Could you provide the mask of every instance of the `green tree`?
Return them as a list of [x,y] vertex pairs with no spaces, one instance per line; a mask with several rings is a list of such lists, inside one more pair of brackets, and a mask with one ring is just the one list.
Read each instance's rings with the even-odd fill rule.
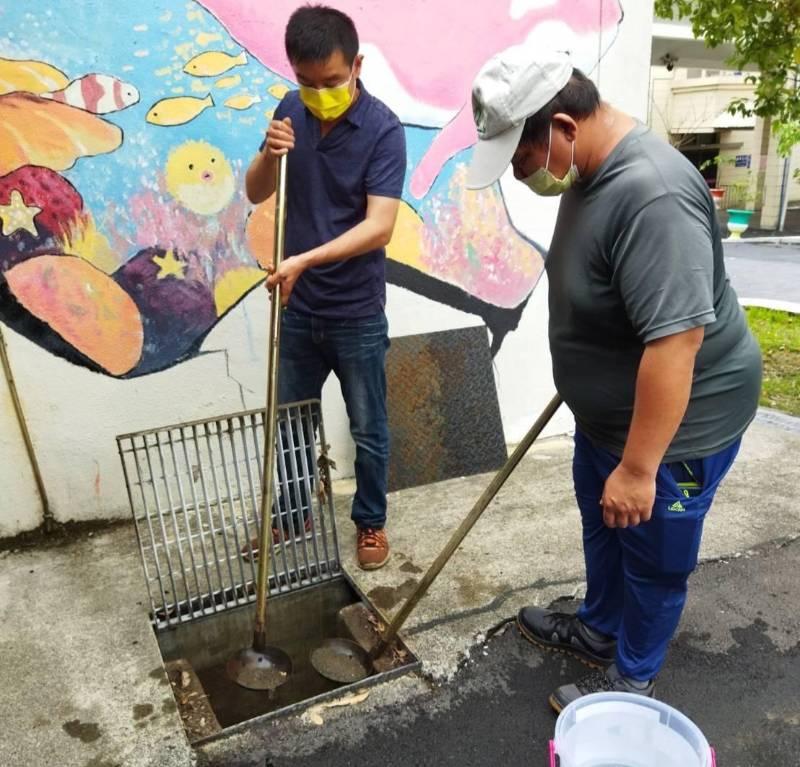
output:
[[747,75],[746,81],[755,86],[754,101],[750,110],[744,98],[731,102],[730,111],[747,115],[753,113],[762,117],[769,117],[779,141],[779,152],[784,156],[788,155],[795,144],[800,142],[800,89],[798,73],[800,69],[800,0],[655,0],[655,13],[663,19],[684,18],[691,22],[694,35],[712,48],[724,43],[731,43],[735,51],[727,62],[733,69],[742,70],[749,67],[757,69],[758,74]]

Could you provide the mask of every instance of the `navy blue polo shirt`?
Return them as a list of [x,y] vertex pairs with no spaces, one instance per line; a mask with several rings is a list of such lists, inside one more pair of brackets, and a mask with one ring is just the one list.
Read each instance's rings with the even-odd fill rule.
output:
[[[382,102],[369,94],[359,81],[360,96],[345,116],[323,139],[320,123],[304,106],[297,91],[288,92],[275,111],[275,119],[291,118],[295,136],[295,147],[288,157],[286,245],[285,257],[301,254],[338,237],[366,219],[367,195],[401,199],[406,168],[406,151],[404,130],[397,116]],[[381,248],[344,261],[307,269],[298,280],[289,299],[289,308],[302,313],[333,319],[367,317],[382,311],[386,301],[385,274],[385,249]]]

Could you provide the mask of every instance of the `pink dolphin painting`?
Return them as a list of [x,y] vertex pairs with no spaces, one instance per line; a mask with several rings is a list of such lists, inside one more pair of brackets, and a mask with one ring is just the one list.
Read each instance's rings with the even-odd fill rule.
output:
[[[392,108],[404,123],[442,129],[414,170],[410,185],[411,192],[418,200],[426,195],[445,163],[460,151],[473,145],[477,140],[470,107],[470,86],[477,72],[493,54],[515,43],[545,44],[570,50],[577,65],[589,73],[612,42],[623,15],[619,0],[425,0],[328,0],[330,4],[351,15],[357,24],[365,55],[364,78],[366,85]],[[289,15],[301,4],[299,0],[198,0],[199,4],[213,14],[242,46],[268,68],[290,80],[294,76],[284,53],[283,34]]]

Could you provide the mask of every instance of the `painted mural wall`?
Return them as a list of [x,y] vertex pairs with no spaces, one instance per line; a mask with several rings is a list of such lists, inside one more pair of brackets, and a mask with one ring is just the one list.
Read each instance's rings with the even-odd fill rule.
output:
[[[253,208],[243,194],[243,175],[278,102],[294,84],[283,50],[283,29],[298,0],[141,0],[112,3],[71,0],[0,1],[0,318],[54,511],[60,520],[124,515],[126,500],[114,449],[115,434],[262,405],[266,306],[262,267],[272,252],[272,212],[269,204]],[[554,201],[539,200],[510,178],[479,194],[464,189],[465,166],[476,137],[469,106],[469,88],[476,71],[496,51],[515,43],[560,45],[572,51],[576,63],[598,81],[605,96],[638,115],[644,114],[649,53],[649,8],[623,9],[618,0],[513,0],[483,5],[451,0],[334,0],[333,4],[354,16],[363,42],[365,86],[398,113],[406,129],[410,162],[397,230],[388,254],[389,316],[393,336],[485,323],[489,328],[507,437],[516,439],[550,393],[543,288],[537,289],[555,215]],[[41,519],[6,390],[0,396],[0,451],[13,460],[0,462],[0,536],[36,526]],[[326,390],[326,418],[347,466],[350,447],[343,410],[334,384]]]

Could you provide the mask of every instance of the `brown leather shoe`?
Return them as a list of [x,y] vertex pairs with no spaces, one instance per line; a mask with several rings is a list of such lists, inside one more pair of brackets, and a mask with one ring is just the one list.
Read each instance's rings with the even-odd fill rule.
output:
[[[252,550],[253,556],[253,561],[257,563],[260,541],[258,537],[254,537],[249,544],[243,545],[240,550],[241,555],[245,561],[250,561],[250,553]],[[280,544],[280,533],[277,527],[272,527],[272,534],[273,544],[276,546]],[[311,519],[307,518],[304,524],[304,535],[307,537],[311,532]],[[289,530],[284,530],[284,539],[287,544],[291,538]],[[297,541],[301,540],[303,536],[299,535],[294,539]]]
[[383,567],[390,557],[390,549],[385,529],[364,528],[358,527],[357,532],[357,552],[359,567],[364,570],[374,570]]

